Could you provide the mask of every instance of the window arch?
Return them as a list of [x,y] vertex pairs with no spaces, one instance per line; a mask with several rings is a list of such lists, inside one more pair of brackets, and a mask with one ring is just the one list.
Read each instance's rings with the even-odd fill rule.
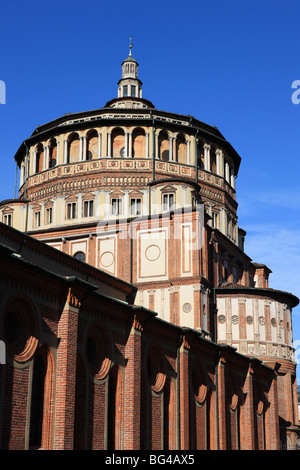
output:
[[38,173],[42,171],[43,169],[44,152],[44,148],[42,144],[38,144],[37,148],[36,149],[36,162],[35,173]]
[[112,154],[113,158],[119,158],[125,156],[125,137],[124,130],[120,128],[117,128],[112,131]]
[[85,158],[86,160],[90,160],[98,158],[98,134],[96,130],[92,129],[87,133],[86,140],[86,153]]
[[160,131],[158,138],[158,154],[160,159],[164,161],[169,161],[169,139],[168,135],[166,131]]
[[138,129],[134,129],[132,136],[133,154],[134,157],[139,158],[144,158],[146,153],[145,142],[145,131],[140,128],[136,128]]
[[176,142],[176,158],[175,158],[178,163],[186,163],[187,161],[187,145],[185,137],[183,134],[179,134],[177,137]]
[[49,161],[48,168],[53,168],[57,163],[57,142],[55,138],[54,138],[52,139],[51,139],[49,147]]
[[79,152],[80,146],[79,135],[76,133],[74,133],[70,135],[68,139],[69,146],[68,159],[68,163],[73,163],[79,160]]
[[3,312],[1,320],[1,335],[6,345],[7,353],[17,362],[23,363],[29,360],[33,355],[37,347],[39,339],[39,326],[38,319],[34,304],[26,297],[20,296],[9,301]]

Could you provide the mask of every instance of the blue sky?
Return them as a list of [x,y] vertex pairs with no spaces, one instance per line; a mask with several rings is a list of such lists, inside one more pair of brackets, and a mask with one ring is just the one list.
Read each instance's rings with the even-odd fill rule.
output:
[[[271,287],[292,292],[300,298],[300,198],[299,185],[300,163],[300,105],[292,103],[292,82],[300,80],[299,37],[300,0],[187,0],[183,1],[169,0],[135,1],[81,0],[21,1],[2,2],[0,37],[1,48],[0,63],[0,79],[6,84],[6,104],[0,105],[0,200],[14,197],[15,179],[14,155],[22,141],[30,135],[36,127],[66,113],[102,108],[108,100],[117,96],[117,83],[121,74],[121,63],[128,55],[129,35],[133,36],[133,55],[140,64],[140,77],[143,82],[143,96],[153,102],[158,109],[192,115],[201,120],[217,127],[242,157],[237,186],[239,225],[247,231],[245,250],[254,261],[267,264],[273,272],[270,277]],[[294,340],[300,344],[300,307],[296,307],[293,317]]]

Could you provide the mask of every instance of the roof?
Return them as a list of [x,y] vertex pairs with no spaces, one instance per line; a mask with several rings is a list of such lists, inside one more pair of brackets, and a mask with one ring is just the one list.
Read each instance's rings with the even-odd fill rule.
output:
[[[189,127],[191,133],[195,134],[199,132],[210,140],[215,141],[216,145],[221,145],[230,155],[233,159],[235,164],[235,171],[237,175],[241,160],[241,157],[237,152],[221,133],[217,127],[203,122],[190,115],[185,115],[156,109],[151,102],[142,98],[141,100],[147,104],[148,108],[132,109],[121,108],[123,109],[107,107],[115,100],[119,98],[115,98],[112,100],[108,101],[105,107],[93,110],[76,112],[77,113],[67,113],[56,119],[48,122],[37,127],[30,136],[22,142],[14,157],[17,163],[20,165],[26,153],[26,147],[33,145],[41,140],[51,138],[57,132],[68,132],[74,129],[80,130],[80,129],[101,124],[106,126],[106,122],[121,119],[123,122],[130,118],[130,122],[135,122],[132,116],[133,110],[137,121],[140,125],[143,119],[138,115],[148,113],[148,116],[143,118],[145,122],[150,120],[153,125],[163,125],[173,127],[175,126],[181,129]],[[108,111],[111,115],[116,114],[115,117],[103,117]],[[71,119],[79,121],[66,124],[63,124]],[[130,117],[124,117],[128,111]],[[122,117],[117,116],[118,113],[122,113]],[[89,117],[94,117],[90,120],[85,119]],[[168,119],[173,119],[173,122]],[[179,122],[184,121],[184,123]]]
[[122,63],[122,64],[126,62],[134,62],[138,65],[139,65],[135,59],[131,56],[128,56]]
[[226,282],[214,289],[216,294],[230,294],[235,293],[255,295],[266,295],[270,297],[283,299],[291,308],[295,307],[299,304],[299,300],[296,296],[291,293],[270,288],[266,288],[248,287],[242,286],[235,284]]
[[75,277],[81,281],[87,282],[97,286],[99,292],[103,292],[107,290],[106,286],[110,286],[116,293],[116,297],[118,296],[117,292],[121,293],[121,297],[126,296],[131,302],[136,294],[137,288],[133,285],[104,271],[79,260],[39,240],[12,227],[6,225],[0,222],[0,248],[13,252],[25,262],[39,266],[40,268],[64,277],[69,278]]

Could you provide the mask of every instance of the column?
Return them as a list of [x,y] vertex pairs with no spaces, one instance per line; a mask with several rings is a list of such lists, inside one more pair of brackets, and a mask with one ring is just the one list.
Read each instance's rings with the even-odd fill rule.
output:
[[149,133],[146,133],[146,155],[145,155],[147,159],[149,156]]
[[44,226],[45,216],[45,209],[44,202],[42,202],[41,205],[40,220],[40,225],[43,226]]
[[83,159],[83,138],[84,137],[80,136],[80,143],[79,156],[79,160],[82,161]]
[[142,345],[141,343],[144,319],[138,315],[134,315],[132,327],[127,340],[125,357],[128,358],[126,366],[124,402],[124,450],[140,450],[140,426],[141,414],[140,416],[141,403],[140,399],[141,395],[141,369]]
[[204,152],[205,170],[207,171],[211,171],[210,156],[210,150],[211,146],[207,144],[204,144]]
[[46,170],[48,167],[48,152],[49,148],[48,146],[44,146],[44,155],[43,166],[43,170]]
[[224,176],[224,155],[222,151],[223,150],[218,149],[216,150],[217,164],[217,174],[222,177]]
[[253,370],[250,364],[247,374],[243,389],[243,393],[245,397],[245,401],[241,409],[241,417],[240,421],[242,425],[241,426],[241,443],[242,447],[241,450],[255,450],[255,441],[254,430],[255,426],[254,419],[254,414],[256,411],[254,410],[253,391]]
[[36,162],[37,152],[35,149],[33,152],[33,164],[32,173],[35,174],[36,172]]
[[227,213],[224,208],[220,208],[220,231],[224,234],[226,234],[226,229]]
[[56,163],[55,167],[56,166],[60,163],[60,141],[57,140],[57,152]]
[[[208,205],[208,213],[210,217],[212,217],[212,205],[210,202]],[[208,224],[211,228],[213,224],[213,220],[211,219],[208,222]]]
[[187,140],[187,164],[190,164],[190,144],[191,144],[190,140]]
[[[180,387],[179,391],[180,395],[180,402],[179,404],[180,410],[177,410],[177,413],[180,413],[180,450],[189,450],[189,430],[190,426],[189,411],[189,352],[190,346],[185,336],[179,352],[179,357],[180,369],[179,373]],[[178,387],[178,381],[177,384]]]
[[131,158],[133,157],[132,150],[132,133],[130,133],[132,132],[128,133],[129,140],[128,147],[128,157]]
[[279,412],[278,398],[277,383],[276,377],[274,372],[274,377],[271,384],[269,391],[268,396],[269,407],[266,413],[268,417],[266,428],[267,426],[266,433],[268,433],[269,439],[269,445],[266,446],[266,450],[280,450],[280,437],[279,422],[278,418]]
[[66,138],[64,141],[64,164],[68,163],[68,141]]
[[99,131],[98,133],[98,158],[100,158],[102,156],[101,151],[102,139],[102,135]]
[[124,217],[127,218],[128,216],[129,200],[129,192],[130,191],[126,190],[124,192]]
[[87,156],[87,141],[86,136],[83,136],[82,138],[83,142],[82,157],[83,160],[86,160]]
[[70,287],[68,293],[65,305],[61,314],[58,326],[58,336],[60,340],[57,351],[57,371],[55,401],[56,401],[55,408],[54,436],[53,437],[55,450],[73,450],[74,446],[74,430],[75,408],[76,365],[77,347],[77,329],[80,304],[72,289]]
[[173,138],[173,150],[172,159],[173,161],[177,161],[176,148],[176,138]]
[[228,183],[230,182],[229,175],[229,164],[226,160],[225,165],[225,178]]
[[227,437],[226,432],[227,428],[226,423],[226,402],[225,400],[226,392],[225,369],[226,361],[222,356],[219,361],[217,369],[218,379],[218,386],[216,391],[218,398],[217,402],[218,410],[217,417],[218,415],[218,422],[219,430],[218,428],[219,441],[218,445],[219,450],[227,450]]
[[78,211],[77,213],[78,221],[80,221],[82,217],[82,193],[78,193],[78,198],[77,202],[78,206]]
[[128,156],[128,134],[126,131],[124,136],[125,140],[125,155],[124,155],[126,159]]
[[23,162],[21,166],[20,177],[20,186],[22,186],[25,181],[25,166]]
[[173,138],[171,137],[169,137],[169,161],[173,161]]
[[53,226],[56,226],[57,225],[56,216],[57,202],[57,198],[55,198],[57,197],[53,198]]
[[233,189],[234,188],[235,190],[235,179],[234,172],[233,168],[230,168],[230,183]]
[[111,132],[109,131],[107,135],[107,155],[110,159],[112,157],[111,146]]
[[154,155],[156,159],[159,159],[159,151],[158,138],[158,134],[155,134],[154,150]]

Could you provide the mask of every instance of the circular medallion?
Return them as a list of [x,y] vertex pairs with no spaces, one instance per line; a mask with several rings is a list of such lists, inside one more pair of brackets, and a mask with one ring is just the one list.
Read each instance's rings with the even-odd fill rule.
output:
[[155,261],[160,257],[161,251],[158,245],[151,245],[146,249],[145,253],[145,257],[150,261]]
[[182,308],[185,313],[189,313],[191,311],[192,307],[190,303],[185,303]]
[[225,315],[219,315],[218,318],[218,322],[222,324],[225,323],[226,319]]
[[110,267],[114,262],[114,254],[111,252],[107,251],[102,254],[100,258],[100,262],[103,267]]

